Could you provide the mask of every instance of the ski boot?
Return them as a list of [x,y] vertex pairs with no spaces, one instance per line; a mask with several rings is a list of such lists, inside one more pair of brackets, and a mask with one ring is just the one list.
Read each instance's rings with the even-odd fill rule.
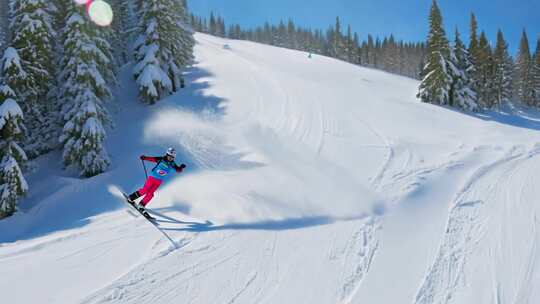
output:
[[127,200],[130,204],[136,207],[136,202],[135,204],[136,199],[140,197],[140,195],[138,191],[135,192],[130,195],[129,196]]
[[153,219],[153,217],[148,213],[143,205],[140,204],[136,206],[136,207],[142,215],[148,219]]

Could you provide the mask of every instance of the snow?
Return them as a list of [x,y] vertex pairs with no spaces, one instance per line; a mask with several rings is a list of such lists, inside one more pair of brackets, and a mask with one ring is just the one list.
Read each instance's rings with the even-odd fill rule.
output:
[[[79,180],[73,172],[60,170],[58,152],[37,159],[41,169],[27,176],[30,192],[13,217],[0,221],[0,285],[5,303],[379,303],[539,303],[540,265],[536,176],[540,166],[540,114],[529,110],[518,117],[513,109],[502,109],[500,113],[466,114],[453,109],[422,103],[416,98],[418,81],[356,66],[321,56],[309,59],[306,53],[197,34],[196,65],[185,74],[187,88],[151,107],[136,102],[138,89],[132,78],[133,65],[122,67],[121,88],[116,93],[120,110],[113,115],[117,128],[108,132],[107,149],[112,159],[111,170],[92,179]],[[119,200],[119,190],[134,191],[143,184],[144,176],[138,155],[160,155],[168,146],[177,146],[179,162],[188,164],[186,171],[165,183],[149,207],[178,249],[143,219],[130,217]]]
[[8,98],[0,105],[0,117],[10,117],[8,116],[15,117],[19,117],[23,118],[23,114],[21,109],[18,105],[14,99]]
[[16,49],[12,47],[9,47],[4,50],[4,52],[2,60],[4,64],[3,68],[5,72],[13,66],[16,66],[18,71],[22,69],[21,64],[21,60],[18,54]]
[[[17,177],[22,176],[22,173],[18,164],[16,160],[12,157],[4,157],[2,164],[4,172],[15,172]],[[21,183],[20,187],[23,192],[27,192],[28,190],[28,186],[27,181],[23,178],[18,179]],[[16,144],[13,148],[17,149],[21,151],[19,147]],[[3,197],[8,195],[7,191],[6,193],[2,193]],[[23,154],[18,154],[23,156],[24,157],[26,161],[26,156],[23,152]],[[1,185],[4,186],[6,185]]]
[[143,89],[147,90],[147,95],[154,97],[158,97],[159,95],[158,89],[156,86],[160,85],[168,90],[172,90],[172,83],[169,76],[162,68],[157,58],[157,54],[159,47],[156,43],[151,43],[153,44],[141,46],[144,57],[134,68],[134,72],[137,77],[137,84]]
[[10,118],[18,118],[22,119],[23,118],[23,114],[21,109],[17,103],[16,101],[11,98],[7,98],[0,106],[0,129],[2,129],[6,123]]
[[0,85],[0,93],[5,96],[14,96],[16,95],[14,91],[7,85]]

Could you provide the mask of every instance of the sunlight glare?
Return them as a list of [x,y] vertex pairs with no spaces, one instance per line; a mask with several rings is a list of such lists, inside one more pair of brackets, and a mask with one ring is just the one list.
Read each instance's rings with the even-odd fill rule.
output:
[[95,23],[100,26],[108,26],[112,23],[113,17],[113,12],[111,6],[103,0],[96,0],[91,3],[89,7],[88,12],[90,19]]

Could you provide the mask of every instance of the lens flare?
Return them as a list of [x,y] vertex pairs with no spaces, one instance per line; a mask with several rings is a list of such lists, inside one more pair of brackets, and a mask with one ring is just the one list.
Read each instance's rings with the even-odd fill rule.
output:
[[91,20],[95,23],[100,26],[108,26],[112,23],[113,17],[113,13],[112,9],[110,5],[104,1],[100,0],[96,0],[91,3],[88,10],[88,14]]
[[88,8],[89,4],[93,1],[91,0],[74,0],[75,3],[80,6],[82,5],[86,5]]

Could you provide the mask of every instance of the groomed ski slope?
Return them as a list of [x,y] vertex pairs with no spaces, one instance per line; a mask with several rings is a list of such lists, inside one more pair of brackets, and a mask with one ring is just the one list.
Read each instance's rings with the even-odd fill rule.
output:
[[[115,163],[108,173],[81,182],[71,172],[59,170],[59,155],[53,153],[38,160],[40,169],[28,177],[32,193],[20,204],[21,213],[0,222],[0,291],[3,303],[416,303],[540,303],[540,235],[539,228],[540,116],[536,113],[487,113],[475,116],[418,102],[416,96],[418,81],[356,66],[319,56],[309,59],[306,53],[197,34],[196,63],[186,76],[189,88],[151,107],[138,104],[128,65],[123,68],[116,106],[111,107],[117,127],[109,132],[108,149]],[[160,154],[169,145],[180,149],[179,161],[188,164],[188,170],[165,184],[150,205],[162,228],[174,242],[174,246],[142,218],[132,218],[118,199],[118,190],[134,191],[144,180],[139,154]]]

